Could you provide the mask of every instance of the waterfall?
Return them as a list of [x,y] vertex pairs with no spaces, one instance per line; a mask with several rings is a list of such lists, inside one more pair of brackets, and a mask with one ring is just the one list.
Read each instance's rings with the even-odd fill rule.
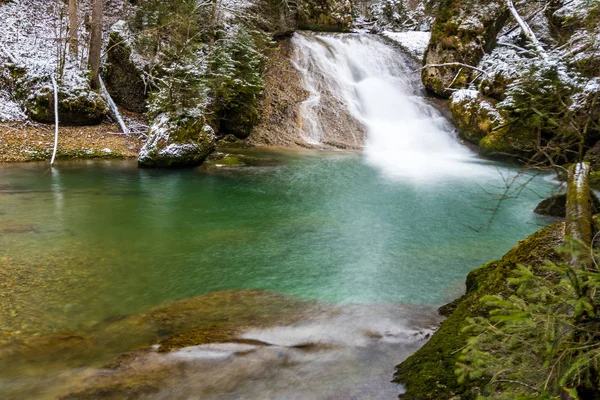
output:
[[[295,63],[302,76],[305,88],[310,95],[301,108],[303,120],[301,135],[308,143],[322,143],[325,135],[323,111],[334,104],[349,114],[364,126],[366,133],[363,152],[365,161],[392,178],[407,178],[422,181],[451,176],[461,177],[490,172],[490,168],[472,165],[480,162],[471,151],[459,143],[453,133],[453,127],[419,94],[418,71],[408,65],[405,55],[374,37],[367,35],[343,34],[325,35],[295,34],[293,41],[297,52]],[[324,93],[335,100],[323,102]]]

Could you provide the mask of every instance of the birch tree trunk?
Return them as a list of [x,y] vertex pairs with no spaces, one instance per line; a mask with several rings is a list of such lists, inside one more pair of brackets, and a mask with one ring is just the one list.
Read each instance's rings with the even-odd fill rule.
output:
[[103,0],[92,0],[92,11],[91,32],[89,54],[88,62],[91,70],[91,85],[93,89],[97,89],[100,87],[99,80],[100,64],[102,40],[102,28],[103,6]]
[[78,29],[79,23],[78,25],[77,6],[77,0],[69,0],[69,46],[71,53],[78,55]]

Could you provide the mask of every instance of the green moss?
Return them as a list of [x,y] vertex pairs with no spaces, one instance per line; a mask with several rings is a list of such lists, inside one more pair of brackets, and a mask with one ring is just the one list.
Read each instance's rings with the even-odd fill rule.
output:
[[506,284],[506,276],[518,263],[535,267],[542,265],[547,260],[558,260],[558,255],[554,249],[562,243],[564,223],[557,223],[542,229],[521,242],[511,250],[500,260],[487,263],[471,272],[467,278],[467,293],[460,300],[454,311],[443,323],[440,328],[422,348],[397,367],[395,381],[404,385],[406,391],[403,400],[429,400],[448,399],[458,395],[463,400],[475,399],[485,381],[474,381],[463,384],[459,384],[454,373],[455,365],[460,351],[470,335],[462,330],[465,325],[466,318],[480,315],[484,312],[479,301],[483,295],[504,293],[509,290]]
[[[494,3],[499,3],[499,7],[488,7],[489,12],[482,12],[482,8],[488,6],[490,2],[480,2],[464,0],[443,0],[439,6],[437,15],[432,27],[432,36],[425,57],[425,64],[440,64],[458,62],[476,66],[481,60],[485,52],[491,50],[495,43],[497,34],[504,24],[509,15],[502,1],[494,0]],[[474,70],[457,66],[445,66],[443,67],[430,67],[422,71],[422,80],[427,88],[442,97],[449,97],[454,89],[467,87],[474,77]],[[470,20],[475,20],[481,23],[463,23]]]
[[495,107],[496,101],[484,98],[479,95],[474,98],[466,98],[459,102],[455,101],[451,102],[451,110],[454,122],[457,127],[461,137],[472,143],[477,144],[486,136],[493,132],[501,132],[507,129],[506,123],[507,119],[506,113],[500,110]]
[[534,130],[520,129],[513,125],[507,125],[491,132],[480,141],[479,144],[481,154],[488,157],[504,159],[530,155],[536,148],[538,140],[538,135]]

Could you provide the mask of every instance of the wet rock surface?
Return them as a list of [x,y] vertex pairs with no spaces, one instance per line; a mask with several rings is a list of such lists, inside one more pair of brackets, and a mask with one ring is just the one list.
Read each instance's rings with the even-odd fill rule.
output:
[[[394,399],[399,388],[389,381],[389,369],[393,363],[415,351],[432,334],[440,320],[433,307],[391,305],[337,306],[318,304],[259,290],[233,290],[174,301],[147,311],[106,322],[78,334],[62,334],[32,337],[2,343],[0,350],[0,364],[12,363],[11,371],[2,368],[3,395],[69,399],[92,398],[183,398],[191,395],[209,399],[226,397],[275,398],[337,398]],[[24,370],[35,382],[22,377]]]

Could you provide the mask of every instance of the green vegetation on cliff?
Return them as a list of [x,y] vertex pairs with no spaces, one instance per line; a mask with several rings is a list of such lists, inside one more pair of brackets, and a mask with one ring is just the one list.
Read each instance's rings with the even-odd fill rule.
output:
[[505,255],[501,260],[490,262],[471,272],[467,279],[467,292],[463,297],[454,302],[452,306],[442,308],[442,312],[446,314],[451,313],[431,339],[418,351],[398,366],[395,380],[405,386],[406,392],[403,396],[404,400],[429,400],[448,399],[457,396],[464,400],[475,399],[483,390],[488,381],[484,378],[467,383],[459,382],[455,373],[456,363],[459,359],[461,350],[466,346],[471,334],[463,329],[469,325],[469,318],[487,315],[487,309],[480,303],[483,297],[489,295],[505,295],[513,293],[514,289],[507,285],[507,280],[511,273],[521,265],[528,265],[538,269],[548,260],[559,262],[560,255],[554,250],[563,243],[564,223],[557,223],[544,228],[521,242]]

